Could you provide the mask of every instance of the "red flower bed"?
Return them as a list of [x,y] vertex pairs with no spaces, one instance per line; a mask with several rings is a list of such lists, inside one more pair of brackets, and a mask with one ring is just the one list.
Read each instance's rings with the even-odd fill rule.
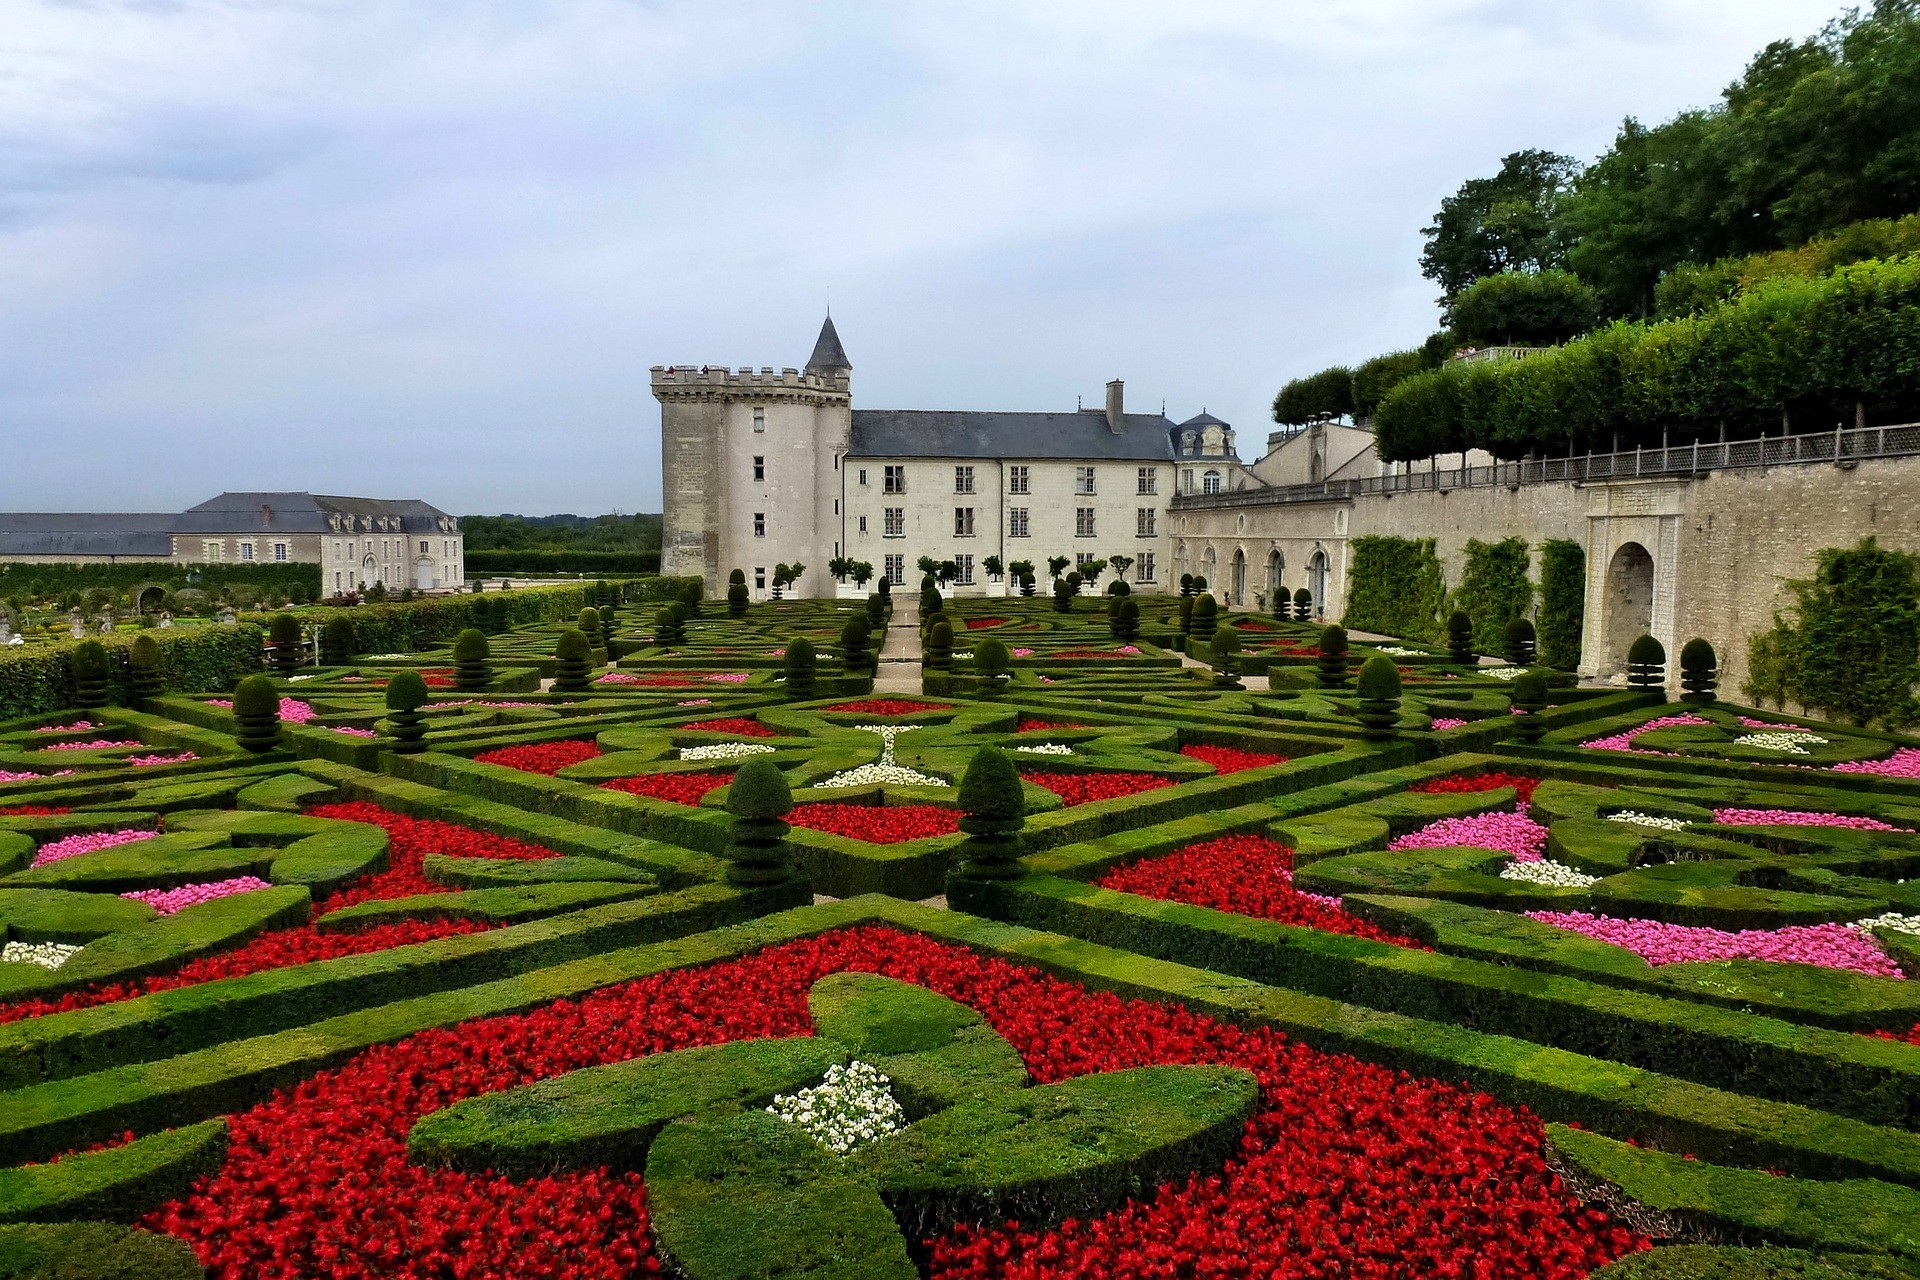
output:
[[1878,1031],[1873,1033],[1876,1037],[1886,1039],[1899,1041],[1913,1045],[1920,1046],[1920,1024],[1916,1024],[1913,1028],[1905,1032]]
[[1181,755],[1212,765],[1218,774],[1223,775],[1284,762],[1287,757],[1274,753],[1256,752],[1205,744],[1193,744],[1180,748]]
[[769,738],[778,736],[777,732],[751,717],[724,717],[690,722],[679,727],[683,730],[729,734],[736,737]]
[[825,712],[839,714],[857,714],[889,717],[952,709],[951,704],[932,703],[907,699],[871,698],[832,705],[821,709]]
[[988,617],[986,618],[970,618],[965,620],[965,627],[969,630],[984,629],[1002,625],[1008,620],[1000,617]]
[[588,740],[566,740],[554,742],[511,746],[488,751],[473,757],[476,762],[498,765],[552,777],[566,767],[599,757],[602,753],[595,742]]
[[1058,651],[1047,656],[1056,659],[1126,659],[1137,655],[1123,654],[1115,650],[1099,650],[1074,649]]
[[1406,946],[1422,948],[1417,941],[1390,933],[1342,909],[1335,900],[1292,888],[1292,850],[1262,835],[1246,834],[1219,838],[1112,870],[1096,882],[1105,888]]
[[1173,1006],[1097,994],[1031,969],[888,928],[859,928],[782,944],[731,962],[651,976],[536,1009],[428,1031],[369,1050],[235,1117],[224,1165],[184,1198],[162,1205],[141,1224],[188,1240],[216,1280],[262,1277],[598,1277],[657,1273],[639,1177],[586,1169],[523,1182],[420,1167],[407,1162],[404,1135],[418,1117],[466,1098],[645,1054],[746,1038],[807,1034],[806,991],[817,978],[845,970],[880,972],[973,1004],[1016,1048],[1040,1083],[1156,1063],[1229,1063],[1255,1072],[1263,1092],[1238,1156],[1222,1173],[1175,1183],[1113,1212],[1038,1235],[1008,1228],[958,1230],[927,1242],[933,1277],[1335,1276],[1531,1276],[1570,1280],[1647,1244],[1642,1238],[1579,1204],[1545,1165],[1539,1121],[1484,1094],[1317,1051],[1268,1028],[1244,1029]]
[[363,878],[337,890],[316,908],[319,916],[357,903],[428,893],[448,892],[447,887],[426,880],[421,871],[426,853],[438,853],[452,857],[476,857],[516,860],[538,860],[556,856],[552,850],[508,837],[498,836],[443,821],[415,818],[389,811],[371,802],[359,801],[317,806],[307,810],[311,816],[369,823],[383,827],[390,836],[389,870]]
[[57,816],[69,813],[69,809],[65,807],[30,805],[0,807],[0,816]]
[[874,844],[889,844],[952,834],[957,831],[960,815],[957,810],[931,805],[898,805],[888,806],[819,802],[797,805],[787,819],[792,825],[826,832]]
[[1511,787],[1516,789],[1518,802],[1522,804],[1530,803],[1531,797],[1541,780],[1502,772],[1489,772],[1471,777],[1455,774],[1410,785],[1409,791],[1427,793],[1475,793]]
[[1021,717],[1018,722],[1016,731],[1020,733],[1080,729],[1090,727],[1083,724],[1051,721],[1026,717]]
[[1116,798],[1174,785],[1173,779],[1142,772],[1124,772],[1075,773],[1043,770],[1021,770],[1022,777],[1058,794],[1068,806]]
[[735,775],[732,771],[719,772],[695,772],[654,774],[614,779],[598,784],[604,789],[651,797],[685,805],[697,805],[708,792],[730,783]]
[[423,669],[418,672],[426,686],[430,689],[443,689],[456,687],[453,668],[437,668],[435,669]]

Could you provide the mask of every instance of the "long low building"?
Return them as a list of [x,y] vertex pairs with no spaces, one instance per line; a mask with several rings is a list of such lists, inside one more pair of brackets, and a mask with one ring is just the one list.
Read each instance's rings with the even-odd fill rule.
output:
[[460,587],[464,580],[464,537],[458,519],[421,500],[390,500],[320,495],[303,492],[227,492],[180,513],[0,513],[0,561],[75,564],[114,563],[318,563],[324,592],[357,592],[378,583],[393,589],[435,590]]

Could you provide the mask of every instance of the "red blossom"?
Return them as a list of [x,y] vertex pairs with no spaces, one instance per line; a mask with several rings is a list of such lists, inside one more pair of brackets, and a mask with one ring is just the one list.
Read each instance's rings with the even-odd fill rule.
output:
[[870,698],[832,705],[821,709],[826,713],[871,715],[885,717],[902,716],[917,713],[952,710],[951,704],[932,703],[908,699]]
[[1123,771],[1078,773],[1035,769],[1021,771],[1023,778],[1054,792],[1069,806],[1111,799],[1175,785],[1172,779],[1150,773]]
[[1513,787],[1517,793],[1517,799],[1520,804],[1530,803],[1533,792],[1541,780],[1536,778],[1492,771],[1469,777],[1458,773],[1413,784],[1407,790],[1424,793],[1474,793],[1495,790],[1505,787]]
[[593,740],[565,740],[553,742],[510,746],[485,752],[473,757],[476,762],[498,765],[553,777],[563,768],[597,758],[603,754]]
[[53,816],[66,815],[70,810],[66,807],[30,805],[24,805],[0,808],[0,816]]
[[1016,731],[1020,733],[1082,729],[1089,727],[1083,724],[1051,721],[1028,717],[1021,717],[1018,722]]
[[1878,1038],[1898,1041],[1913,1045],[1920,1046],[1920,1024],[1916,1024],[1910,1030],[1903,1032],[1879,1031],[1871,1033]]
[[1218,774],[1225,775],[1248,769],[1269,766],[1286,761],[1286,757],[1275,753],[1258,752],[1205,744],[1191,744],[1181,748],[1180,754],[1212,765]]
[[790,824],[876,844],[890,844],[952,834],[958,830],[959,814],[957,810],[927,804],[887,806],[818,802],[798,805],[787,817]]
[[777,732],[751,717],[724,717],[690,722],[680,726],[681,730],[727,734],[737,737],[768,738],[778,736]]
[[965,627],[969,630],[983,629],[1002,625],[1006,622],[1006,618],[996,617],[988,617],[984,618],[970,618],[965,620]]
[[663,773],[613,779],[600,783],[601,788],[664,800],[685,805],[697,805],[708,792],[730,783],[735,775],[730,771]]

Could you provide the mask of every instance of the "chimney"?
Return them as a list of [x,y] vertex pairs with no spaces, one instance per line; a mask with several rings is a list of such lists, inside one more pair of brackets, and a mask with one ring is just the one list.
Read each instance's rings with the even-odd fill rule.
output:
[[1121,428],[1121,418],[1123,413],[1124,383],[1119,379],[1113,379],[1106,384],[1106,417],[1110,430],[1118,433]]

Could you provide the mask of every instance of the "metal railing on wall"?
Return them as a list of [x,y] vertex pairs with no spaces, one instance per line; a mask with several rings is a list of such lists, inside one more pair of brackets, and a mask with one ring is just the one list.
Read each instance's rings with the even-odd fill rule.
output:
[[1207,494],[1179,494],[1170,503],[1173,510],[1349,500],[1364,495],[1445,491],[1460,488],[1578,482],[1594,482],[1695,475],[1714,471],[1821,463],[1847,465],[1866,459],[1920,455],[1920,423],[1876,427],[1838,428],[1832,431],[1727,442],[1696,442],[1685,445],[1500,463],[1484,466],[1414,470],[1397,474]]

